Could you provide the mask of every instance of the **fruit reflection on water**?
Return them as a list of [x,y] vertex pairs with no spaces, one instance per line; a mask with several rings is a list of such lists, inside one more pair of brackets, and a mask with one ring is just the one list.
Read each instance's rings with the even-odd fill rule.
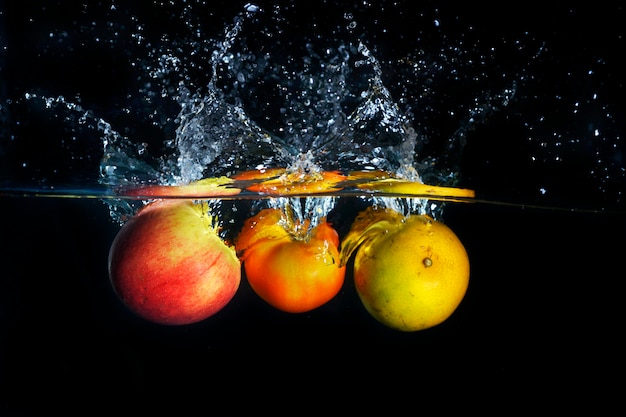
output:
[[160,324],[179,325],[197,322],[214,315],[229,303],[240,285],[240,263],[233,248],[227,245],[219,236],[206,203],[198,204],[186,199],[171,199],[152,202],[142,209],[122,227],[113,241],[109,255],[109,274],[113,288],[125,305],[141,317]]
[[463,299],[469,284],[469,261],[465,248],[452,230],[442,223],[424,215],[411,215],[406,217],[392,210],[369,208],[359,215],[342,243],[342,258],[344,262],[356,250],[354,262],[354,282],[359,297],[367,311],[380,322],[393,329],[410,332],[426,329],[442,323],[454,312]]
[[344,282],[345,266],[340,266],[340,261],[338,248],[339,240],[338,234],[331,225],[322,219],[317,226],[309,230],[308,224],[286,224],[282,210],[268,207],[246,221],[236,241],[236,250],[240,253],[247,279],[254,291],[269,304],[282,311],[293,313],[307,312],[321,306],[332,299],[340,290]]

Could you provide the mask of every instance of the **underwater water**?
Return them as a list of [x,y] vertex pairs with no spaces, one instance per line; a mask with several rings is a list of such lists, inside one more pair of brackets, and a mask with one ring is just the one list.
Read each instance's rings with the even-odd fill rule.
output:
[[[0,10],[0,211],[3,215],[0,296],[0,415],[28,415],[81,410],[80,396],[97,409],[115,410],[125,401],[134,411],[171,410],[173,414],[233,414],[246,410],[284,412],[291,400],[304,410],[336,400],[353,411],[383,403],[397,410],[420,392],[448,391],[452,402],[481,380],[484,388],[469,401],[492,408],[495,396],[511,404],[532,407],[535,401],[562,409],[578,403],[610,405],[617,393],[605,376],[623,367],[619,286],[626,228],[624,141],[624,9],[591,5],[540,11],[521,5],[504,5],[488,15],[478,6],[451,7],[428,2],[415,7],[406,2],[256,2],[109,2],[96,3],[4,4]],[[332,215],[343,235],[359,210],[373,203],[431,214],[453,229],[469,252],[471,271],[469,291],[455,313],[438,327],[415,333],[398,333],[379,324],[362,309],[349,274],[339,296],[312,312],[294,315],[277,311],[258,298],[244,280],[233,301],[217,315],[199,323],[180,327],[158,326],[135,317],[116,299],[107,276],[107,251],[120,226],[146,202],[118,191],[130,185],[172,185],[254,169],[303,166],[310,170],[384,170],[414,181],[476,190],[474,202],[448,202],[402,197],[345,196],[293,198],[301,217]],[[251,212],[286,200],[260,196],[256,199],[212,199],[228,237]],[[19,402],[21,393],[30,393],[42,401]],[[229,394],[241,398],[241,404],[224,401]],[[589,393],[599,385],[605,388],[601,397]],[[346,394],[357,385],[359,396]]]

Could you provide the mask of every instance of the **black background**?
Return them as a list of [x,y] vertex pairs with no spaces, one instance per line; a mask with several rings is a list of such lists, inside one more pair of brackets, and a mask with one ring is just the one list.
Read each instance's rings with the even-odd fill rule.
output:
[[[0,250],[0,415],[57,415],[128,412],[166,412],[172,415],[225,415],[266,413],[295,415],[370,410],[377,405],[390,416],[402,411],[449,410],[454,406],[507,413],[511,410],[554,410],[621,407],[620,377],[623,370],[623,261],[626,250],[626,217],[619,213],[585,212],[487,204],[448,204],[443,218],[466,246],[471,262],[471,281],[467,295],[455,314],[440,326],[417,333],[398,333],[375,322],[361,307],[349,276],[340,294],[328,304],[307,314],[293,315],[273,310],[254,295],[244,280],[232,303],[214,317],[195,325],[176,327],[157,326],[135,317],[120,304],[109,285],[106,268],[108,249],[119,227],[111,222],[106,204],[98,200],[72,200],[1,197]],[[469,2],[462,7],[423,5],[422,19],[436,8],[443,20],[461,22],[448,36],[462,36],[462,28],[473,27],[470,37],[489,40],[528,30],[534,39],[545,39],[562,69],[602,57],[610,70],[599,83],[616,116],[623,115],[624,81],[618,57],[624,50],[621,6],[588,5],[581,8],[538,9],[524,4],[483,7]],[[22,2],[2,7],[9,53],[3,55],[3,94],[11,98],[30,88],[57,93],[79,91],[85,103],[104,110],[120,93],[103,80],[124,72],[124,50],[105,64],[78,47],[72,55],[36,53],[52,25],[80,18],[79,8],[49,1],[47,10]],[[511,190],[524,198],[545,184],[597,209],[611,204],[622,183],[611,184],[608,193],[598,194],[593,180],[578,187],[566,176],[578,173],[576,164],[561,170],[527,174],[528,161],[511,131],[511,141],[502,143],[506,120],[481,127],[468,142],[462,168],[465,184],[490,195]],[[371,37],[382,53],[412,46],[395,43],[400,35],[416,30],[406,3],[369,14],[372,34],[381,26],[394,29]],[[301,30],[329,19],[348,5],[305,2],[293,14],[301,20]],[[212,18],[220,28],[242,9],[243,3],[215,4]],[[141,14],[141,3],[128,2],[129,9]],[[27,17],[36,15],[42,26],[29,24]],[[551,74],[546,73],[545,88],[549,90]]]

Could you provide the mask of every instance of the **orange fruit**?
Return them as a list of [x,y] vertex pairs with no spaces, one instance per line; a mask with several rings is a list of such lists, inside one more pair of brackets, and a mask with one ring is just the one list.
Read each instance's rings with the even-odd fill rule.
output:
[[411,215],[405,218],[392,210],[370,210],[364,215],[356,218],[353,228],[360,237],[348,234],[349,240],[361,240],[354,261],[354,279],[357,292],[363,305],[372,316],[385,325],[394,329],[408,332],[422,330],[438,325],[450,317],[464,298],[469,282],[469,260],[465,248],[453,231],[444,224],[425,215]]

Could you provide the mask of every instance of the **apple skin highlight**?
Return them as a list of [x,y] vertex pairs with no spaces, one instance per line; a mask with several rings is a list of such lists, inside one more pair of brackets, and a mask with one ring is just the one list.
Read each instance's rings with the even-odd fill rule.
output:
[[144,207],[120,229],[112,244],[109,254],[109,276],[115,292],[126,306],[140,317],[155,323],[170,325],[181,325],[194,323],[209,318],[224,308],[234,296],[239,287],[241,276],[241,266],[234,249],[226,244],[219,236],[212,224],[212,219],[205,204],[196,204],[190,200],[158,200]]

